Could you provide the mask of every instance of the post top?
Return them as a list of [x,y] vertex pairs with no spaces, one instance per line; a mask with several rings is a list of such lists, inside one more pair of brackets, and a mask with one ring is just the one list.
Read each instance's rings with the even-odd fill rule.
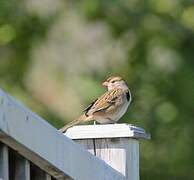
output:
[[71,139],[90,139],[97,138],[95,139],[102,138],[113,138],[126,137],[136,139],[150,139],[151,137],[149,133],[146,133],[146,132],[143,128],[137,127],[133,125],[129,124],[106,124],[102,125],[81,125],[70,128],[63,134],[65,135]]

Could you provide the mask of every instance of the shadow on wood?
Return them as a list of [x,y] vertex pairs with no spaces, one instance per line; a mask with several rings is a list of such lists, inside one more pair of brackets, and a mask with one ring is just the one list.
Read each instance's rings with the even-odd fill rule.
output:
[[108,124],[106,125],[82,125],[73,127],[67,130],[65,135],[72,139],[79,144],[80,144],[91,153],[104,161],[116,170],[123,174],[127,180],[139,180],[139,139],[150,139],[150,134],[146,133],[144,129],[131,125],[125,124]]

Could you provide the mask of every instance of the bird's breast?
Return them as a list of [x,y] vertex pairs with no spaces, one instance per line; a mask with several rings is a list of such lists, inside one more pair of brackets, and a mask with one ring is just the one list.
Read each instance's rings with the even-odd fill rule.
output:
[[115,113],[114,121],[116,122],[124,115],[127,110],[130,103],[131,102],[126,101],[128,102],[125,102],[122,106],[118,108],[117,113]]

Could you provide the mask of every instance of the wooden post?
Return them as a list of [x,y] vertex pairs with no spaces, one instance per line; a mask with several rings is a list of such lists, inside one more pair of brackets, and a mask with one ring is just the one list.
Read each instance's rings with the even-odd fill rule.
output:
[[91,153],[99,158],[103,160],[113,168],[124,175],[126,178],[126,180],[139,180],[139,139],[149,139],[150,135],[146,133],[144,129],[132,125],[124,124],[109,124],[107,125],[82,125],[73,127],[67,130],[68,131],[64,134],[75,141],[80,144]]

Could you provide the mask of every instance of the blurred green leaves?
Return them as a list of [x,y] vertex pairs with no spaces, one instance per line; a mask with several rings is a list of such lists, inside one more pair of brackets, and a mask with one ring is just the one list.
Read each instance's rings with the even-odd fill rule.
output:
[[0,28],[0,43],[1,45],[5,45],[14,39],[16,34],[15,33],[15,29],[13,28],[14,27],[8,24],[4,24],[6,25],[2,25]]
[[158,115],[159,120],[163,121],[165,123],[171,122],[172,121],[176,119],[174,118],[176,118],[178,114],[178,110],[177,109],[172,103],[168,102],[165,102],[161,104],[157,107],[156,111],[157,117]]
[[194,30],[194,6],[191,6],[187,8],[183,11],[181,19],[183,24],[187,27],[191,29],[192,30]]

